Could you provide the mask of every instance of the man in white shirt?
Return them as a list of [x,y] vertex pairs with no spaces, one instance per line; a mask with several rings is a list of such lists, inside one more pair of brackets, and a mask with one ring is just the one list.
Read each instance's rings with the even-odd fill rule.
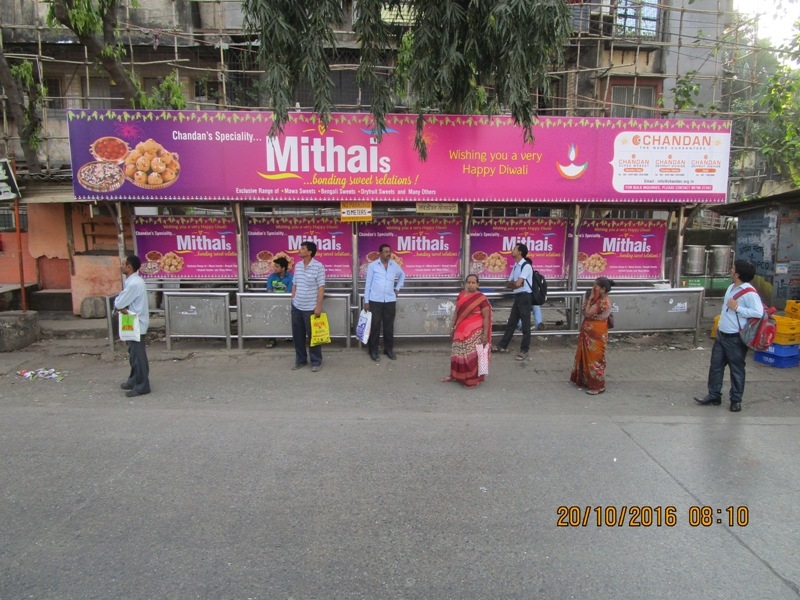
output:
[[745,360],[748,348],[740,338],[739,331],[749,318],[760,318],[763,314],[763,304],[756,290],[749,282],[754,278],[756,270],[754,265],[745,259],[735,260],[731,277],[733,282],[729,287],[725,295],[716,339],[713,346],[708,377],[708,393],[704,398],[693,397],[697,403],[703,405],[720,405],[725,365],[729,367],[731,384],[730,393],[730,411],[739,413],[745,385]]
[[516,260],[507,284],[507,288],[511,289],[514,298],[509,318],[502,338],[498,345],[492,347],[492,352],[508,352],[508,346],[514,333],[517,323],[521,320],[522,334],[522,339],[516,359],[522,361],[526,359],[529,351],[531,336],[532,295],[531,297],[533,268],[525,259],[528,252],[526,244],[518,243],[512,250],[512,257]]
[[381,330],[383,330],[384,346],[384,352],[389,359],[395,360],[394,347],[394,323],[396,312],[397,294],[404,284],[405,275],[402,269],[396,261],[391,259],[392,251],[388,244],[382,244],[379,248],[379,258],[369,263],[365,284],[364,299],[364,309],[371,312],[372,316],[371,330],[368,342],[368,347],[371,359],[377,362],[379,358],[379,342]]
[[133,397],[150,393],[149,374],[149,367],[144,336],[149,325],[149,311],[146,284],[139,274],[141,262],[137,255],[129,255],[121,268],[126,277],[122,292],[115,298],[114,309],[124,314],[133,313],[137,315],[140,327],[140,341],[127,341],[131,371],[128,379],[119,386],[126,391],[126,396]]

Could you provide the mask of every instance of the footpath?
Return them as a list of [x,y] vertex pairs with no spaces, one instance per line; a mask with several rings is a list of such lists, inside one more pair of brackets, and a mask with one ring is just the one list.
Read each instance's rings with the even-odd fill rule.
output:
[[[397,362],[383,357],[379,364],[371,363],[364,348],[354,342],[349,349],[341,339],[325,347],[322,375],[315,380],[310,372],[289,372],[294,358],[292,343],[280,340],[274,348],[266,348],[264,340],[247,340],[242,351],[234,338],[229,351],[221,339],[176,339],[167,351],[162,318],[152,319],[148,347],[154,397],[202,386],[207,372],[218,373],[215,378],[259,386],[268,376],[271,387],[292,391],[291,382],[303,382],[314,395],[339,394],[360,385],[364,393],[374,387],[379,396],[382,385],[399,393],[410,388],[421,397],[437,398],[444,395],[468,393],[456,384],[440,384],[440,378],[448,373],[450,344],[446,339],[397,338],[396,342]],[[693,332],[612,334],[608,350],[607,392],[596,403],[613,410],[646,414],[650,411],[695,415],[697,410],[691,397],[704,394],[713,339],[708,336],[714,316],[719,312],[720,299],[708,299],[703,316],[703,330],[695,345]],[[19,371],[43,369],[73,373],[72,378],[89,378],[112,391],[127,372],[127,354],[121,342],[111,351],[105,320],[85,320],[62,315],[44,315],[40,320],[44,339],[22,350],[0,355],[0,382],[19,381]],[[473,392],[474,397],[503,395],[523,402],[533,394],[540,399],[539,409],[561,410],[560,400],[580,393],[567,383],[576,347],[575,335],[554,335],[546,333],[534,335],[528,361],[514,361],[514,353],[493,356],[491,372],[485,383]],[[747,364],[747,384],[744,408],[749,416],[800,416],[800,368],[782,369],[756,363],[750,353]],[[519,334],[512,341],[511,350],[518,348]],[[584,396],[580,406],[590,406]],[[727,395],[727,378],[722,393]],[[181,363],[180,372],[173,367]]]

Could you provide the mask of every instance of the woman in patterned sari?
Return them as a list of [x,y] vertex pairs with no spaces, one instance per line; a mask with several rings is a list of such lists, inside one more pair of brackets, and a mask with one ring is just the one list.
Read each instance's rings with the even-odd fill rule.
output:
[[570,377],[570,381],[581,387],[587,387],[586,394],[595,395],[605,392],[605,375],[606,365],[605,354],[608,338],[608,319],[612,309],[612,304],[608,295],[613,282],[605,277],[600,277],[595,280],[588,299],[583,303],[582,312],[584,318],[579,335],[573,370]]
[[479,344],[487,345],[491,336],[492,318],[492,310],[488,300],[484,294],[477,291],[479,282],[477,275],[471,274],[465,280],[465,290],[460,293],[457,299],[456,312],[453,328],[450,375],[441,381],[460,381],[467,387],[474,387],[480,384],[484,379],[485,375],[478,375],[478,353],[477,348]]

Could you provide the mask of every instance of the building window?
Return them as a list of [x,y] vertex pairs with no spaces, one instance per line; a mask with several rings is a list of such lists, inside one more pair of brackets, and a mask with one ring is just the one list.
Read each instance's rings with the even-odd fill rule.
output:
[[44,78],[45,94],[45,106],[51,115],[54,111],[63,111],[65,108],[65,102],[62,85],[62,80],[59,78]]
[[634,85],[620,84],[611,82],[608,100],[610,104],[610,116],[617,118],[652,118],[656,116],[657,101],[660,96],[660,84],[640,84]]
[[619,37],[655,39],[657,35],[658,9],[658,3],[639,0],[619,0],[616,8],[615,25],[615,35]]
[[82,80],[82,89],[84,108],[89,109],[123,109],[130,108],[117,90],[117,86],[111,84],[107,78],[93,77],[88,79],[84,77]]

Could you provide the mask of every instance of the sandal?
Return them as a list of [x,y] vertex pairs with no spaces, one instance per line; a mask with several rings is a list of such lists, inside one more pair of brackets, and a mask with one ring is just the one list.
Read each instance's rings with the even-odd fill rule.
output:
[[493,345],[491,349],[492,352],[503,353],[507,353],[510,351],[506,348],[501,348],[497,345]]
[[528,353],[526,352],[521,352],[515,356],[516,360],[521,361],[523,361],[527,359]]
[[443,378],[442,379],[441,377],[440,382],[452,382],[456,381],[455,379],[449,376]]
[[601,394],[605,392],[605,388],[597,390],[593,389],[586,390],[586,394],[591,395],[597,395]]

